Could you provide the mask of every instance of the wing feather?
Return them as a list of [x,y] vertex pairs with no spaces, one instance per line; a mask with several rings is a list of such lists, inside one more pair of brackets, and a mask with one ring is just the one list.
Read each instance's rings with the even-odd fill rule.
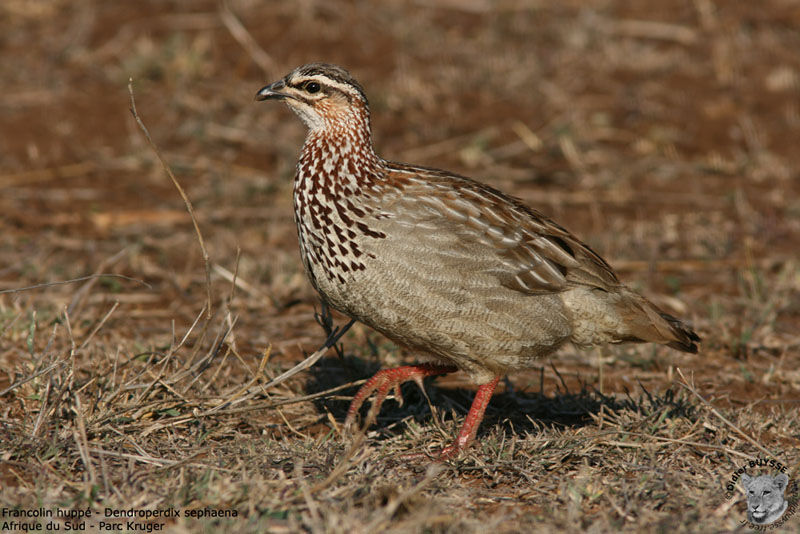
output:
[[[619,286],[619,281],[607,263],[589,247],[565,229],[542,214],[526,206],[519,200],[494,189],[466,178],[441,171],[391,163],[389,178],[394,174],[402,185],[402,195],[390,201],[384,207],[390,212],[404,203],[421,202],[427,210],[411,209],[401,210],[415,218],[415,223],[428,227],[435,226],[439,232],[450,232],[454,234],[454,242],[480,256],[482,268],[497,277],[503,286],[528,294],[538,294],[559,292],[576,285],[586,285],[606,290]],[[491,267],[486,267],[486,259],[492,257],[496,258]]]

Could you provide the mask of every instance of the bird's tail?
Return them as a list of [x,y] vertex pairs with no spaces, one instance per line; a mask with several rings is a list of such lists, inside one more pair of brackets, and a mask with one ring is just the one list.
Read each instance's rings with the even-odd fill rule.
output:
[[691,327],[682,321],[664,312],[648,300],[632,291],[626,290],[623,298],[618,304],[618,309],[627,316],[630,335],[638,340],[664,344],[675,349],[690,353],[698,353],[698,343],[702,340]]
[[660,315],[669,325],[671,333],[675,336],[675,340],[665,343],[671,347],[689,353],[698,353],[698,344],[701,340],[697,333],[692,330],[689,326],[673,316],[659,310]]

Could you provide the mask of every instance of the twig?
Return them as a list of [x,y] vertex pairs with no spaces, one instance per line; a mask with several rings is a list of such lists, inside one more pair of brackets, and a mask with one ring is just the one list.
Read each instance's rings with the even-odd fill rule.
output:
[[511,128],[517,135],[526,147],[535,153],[540,151],[544,148],[544,144],[539,136],[531,130],[527,124],[519,120],[516,120],[511,123]]
[[[238,408],[219,409],[219,406],[215,406],[203,412],[196,412],[171,419],[165,419],[163,423],[153,424],[141,433],[142,437],[167,427],[173,428],[189,422],[195,422],[200,418],[223,415],[241,414],[253,411],[262,411],[296,403],[305,402],[318,398],[326,397],[340,390],[361,385],[366,382],[366,378],[356,381],[341,385],[328,390],[300,397],[295,397],[278,401],[261,402]],[[173,403],[171,407],[191,406],[190,402]],[[148,409],[162,403],[158,401],[149,404],[141,409]],[[114,414],[101,420],[101,425],[118,415]],[[227,401],[221,406],[228,406]]]
[[[213,410],[221,406],[230,406],[243,395],[248,392],[250,387],[257,382],[258,382],[263,375],[263,370],[270,357],[271,351],[271,344],[264,352],[258,370],[254,373],[248,366],[248,370],[253,376],[249,382],[226,399],[220,402],[218,406],[211,409]],[[237,403],[251,398],[259,393],[258,390],[250,393],[245,399],[240,399]]]
[[32,290],[53,286],[70,284],[84,281],[96,278],[107,277],[113,277],[135,282],[139,283],[152,290],[152,286],[146,282],[142,280],[122,275],[110,273],[98,273],[90,275],[67,280],[37,284],[18,288],[0,290],[0,294],[13,293]]
[[611,33],[636,38],[640,38],[671,41],[688,46],[694,44],[698,39],[698,32],[689,26],[645,20],[629,20],[618,20],[609,26]]
[[11,319],[0,328],[0,338],[2,338],[6,331],[8,331],[19,319],[23,314],[21,310]]
[[740,435],[748,442],[759,450],[764,453],[770,458],[775,458],[775,455],[768,450],[747,434],[726,418],[705,399],[698,392],[687,380],[683,374],[680,368],[675,369],[683,381],[678,383],[691,392],[717,417],[726,425]]
[[[226,329],[219,338],[218,342],[215,342],[213,350],[210,350],[206,356],[196,362],[189,370],[190,373],[194,373],[195,377],[183,388],[184,393],[190,389],[193,385],[212,364],[213,361],[222,350],[224,346],[227,346],[226,341],[228,335],[238,319],[238,317],[233,320],[231,328]],[[228,345],[226,353],[231,349]]]
[[[315,321],[322,327],[328,337],[332,336],[332,335],[335,330],[333,319],[330,309],[325,301],[321,299],[321,309],[318,314],[315,310],[314,317]],[[334,344],[334,348],[339,358],[344,358],[343,348]]]
[[334,329],[329,337],[320,349],[291,369],[285,372],[261,387],[263,391],[275,386],[287,380],[296,374],[314,365],[326,352],[329,348],[334,347],[336,343],[348,330],[355,323],[354,319],[348,322],[344,327]]
[[[225,303],[226,313],[225,319],[228,325],[230,339],[229,344],[233,352],[237,353],[236,339],[233,327],[234,320],[231,308],[235,293],[237,279],[239,272],[239,263],[241,254],[241,250],[238,245],[237,248],[233,278],[231,281],[230,292],[228,297]],[[222,364],[218,367],[218,372],[224,364],[224,359]],[[216,378],[216,372],[212,379]]]
[[[96,448],[89,448],[88,451],[95,454],[115,457],[132,460],[148,464],[154,464],[164,468],[168,468],[175,467],[179,465],[184,465],[185,460],[178,461],[161,458],[124,453]],[[185,465],[227,473],[235,473],[235,470],[220,467],[209,464],[191,463]],[[201,453],[205,452],[205,450],[193,453],[192,457],[196,457]]]
[[53,382],[51,377],[49,377],[44,394],[41,396],[40,407],[31,435],[34,438],[36,438],[48,413],[48,403],[50,399],[50,394]]
[[49,372],[57,367],[67,364],[66,360],[59,360],[34,374],[11,385],[5,389],[0,392],[0,397],[15,389],[24,384],[40,376]]
[[275,67],[275,63],[271,56],[261,48],[256,41],[239,20],[230,8],[226,0],[221,0],[219,8],[220,18],[234,39],[241,45],[254,61],[265,73],[271,74]]
[[[754,459],[753,455],[737,451],[727,447],[682,439],[671,438],[641,433],[618,430],[612,431],[620,434],[634,436],[663,442],[666,444],[672,443],[722,451],[734,456],[737,456],[748,459]],[[604,443],[615,444],[622,446],[633,446],[629,443],[607,441]],[[652,445],[658,445],[653,443]]]
[[88,448],[89,452],[97,454],[133,460],[149,464],[153,464],[161,466],[170,466],[176,463],[177,461],[142,455],[138,455],[113,451],[109,451],[97,448]]
[[[335,346],[337,342],[349,329],[356,320],[351,320],[342,328],[334,328],[323,346],[297,365],[273,379],[259,388],[261,393],[284,382],[300,372],[313,366],[331,347]],[[225,402],[214,408],[207,411],[204,415],[209,415],[218,411],[225,409],[249,399],[251,394],[234,400],[230,402]]]
[[[232,283],[238,288],[259,299],[265,299],[266,297],[260,290],[239,277],[238,274],[232,272],[218,264],[214,264],[213,269],[217,274],[227,281]],[[240,250],[237,246],[237,270],[238,268],[238,255],[240,254]],[[233,292],[233,287],[231,290],[231,297],[228,298],[232,300]]]
[[207,297],[206,314],[207,319],[212,318],[211,276],[210,278],[211,268],[209,258],[201,232],[191,202],[165,160],[161,152],[152,139],[146,127],[137,112],[135,102],[133,90],[133,79],[129,78],[128,89],[130,97],[130,110],[137,124],[142,131],[148,143],[158,158],[162,166],[181,196],[184,202],[193,224],[202,253],[205,268]]
[[[80,287],[75,293],[67,309],[67,313],[76,318],[78,315],[77,311],[81,305],[85,297],[97,282],[97,278],[90,278],[87,282]],[[98,267],[96,273],[101,272],[114,265],[129,251],[129,246],[121,250],[112,256],[103,260]]]
[[623,511],[618,504],[614,501],[609,492],[603,492],[604,495],[615,510],[619,515],[622,518],[626,521],[632,521],[634,518],[628,514]]
[[73,430],[73,435],[79,450],[83,462],[87,471],[90,485],[95,485],[97,478],[96,474],[89,451],[89,444],[86,431],[85,416],[80,397],[77,393],[74,395],[75,405],[75,409],[77,425],[77,430]]
[[[365,436],[364,432],[359,432],[355,437],[349,448],[339,460],[339,462],[327,477],[309,489],[312,494],[316,493],[328,487],[332,484],[353,466],[363,461],[368,456],[372,454],[370,447],[361,450],[361,446],[365,440]],[[357,457],[355,453],[361,451]]]
[[119,302],[116,300],[112,307],[101,320],[94,330],[93,330],[80,346],[77,350],[81,350],[86,347],[89,342],[92,338],[103,326],[111,315],[116,309],[119,305]]
[[388,530],[391,520],[401,505],[420,492],[435,478],[439,475],[444,468],[441,464],[430,464],[427,469],[424,478],[416,484],[409,488],[392,497],[377,516],[365,529],[366,532],[379,532]]

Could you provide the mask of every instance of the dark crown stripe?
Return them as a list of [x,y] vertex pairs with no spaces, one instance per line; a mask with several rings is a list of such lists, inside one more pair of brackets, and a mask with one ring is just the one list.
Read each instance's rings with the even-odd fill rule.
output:
[[295,70],[294,75],[299,76],[324,76],[336,82],[351,86],[357,91],[364,102],[367,102],[366,94],[361,86],[352,76],[348,71],[336,65],[321,63],[311,63],[302,66]]

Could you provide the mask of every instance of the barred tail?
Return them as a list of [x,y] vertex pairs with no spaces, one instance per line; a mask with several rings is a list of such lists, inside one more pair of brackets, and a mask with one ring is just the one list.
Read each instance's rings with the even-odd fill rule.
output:
[[667,343],[668,346],[689,353],[697,353],[698,349],[697,343],[701,342],[701,338],[687,325],[678,319],[666,313],[659,311],[661,317],[666,320],[670,328],[671,332],[675,336],[675,340]]

